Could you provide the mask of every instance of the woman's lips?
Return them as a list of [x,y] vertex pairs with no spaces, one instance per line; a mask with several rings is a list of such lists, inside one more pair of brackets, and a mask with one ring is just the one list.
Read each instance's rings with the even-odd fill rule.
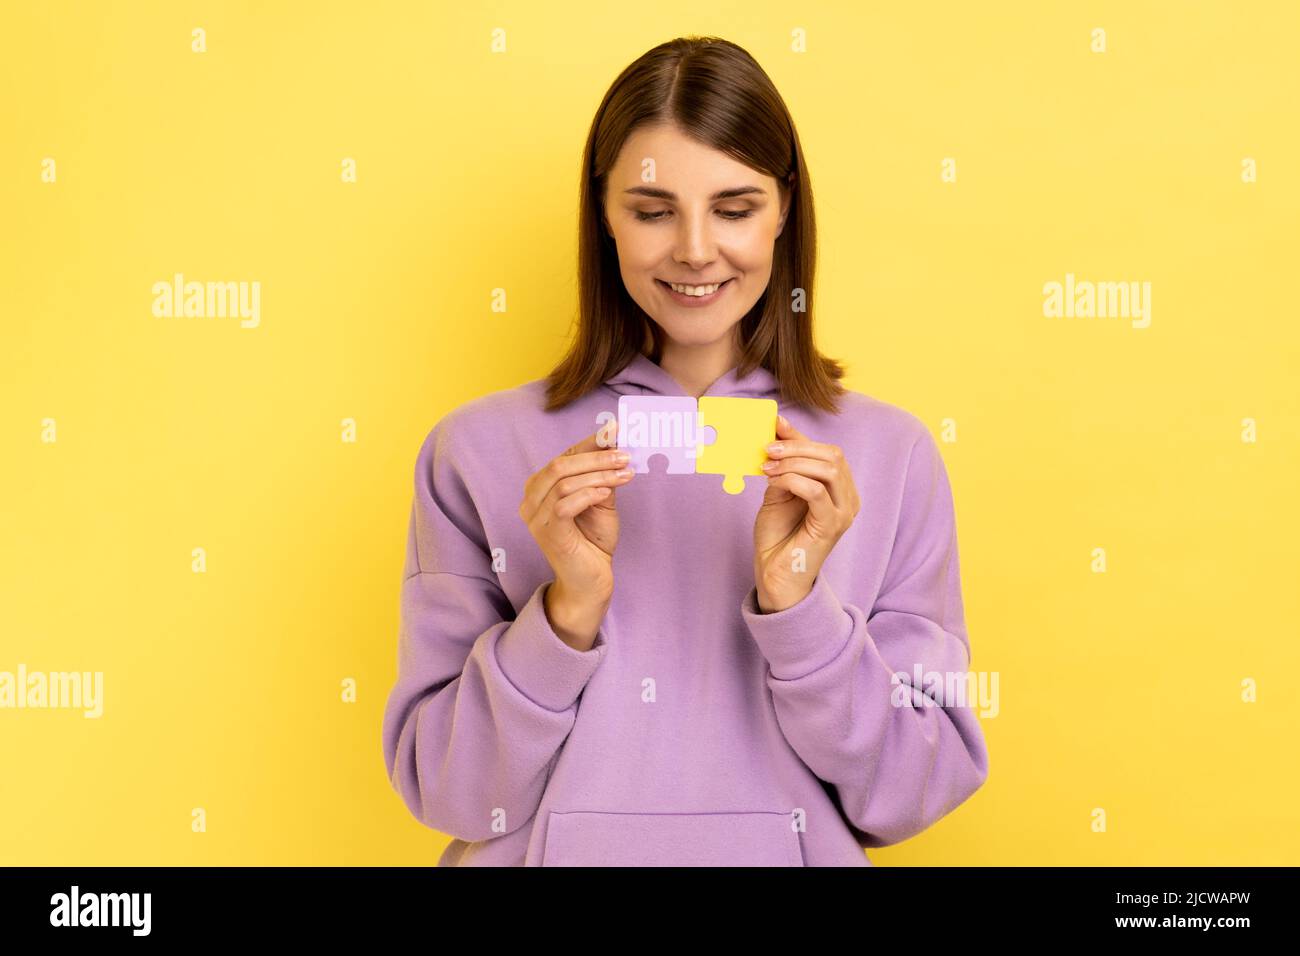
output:
[[662,280],[655,280],[674,301],[686,307],[701,307],[709,304],[717,299],[728,290],[734,280],[733,276],[725,281],[714,292],[704,296],[690,296],[684,293],[680,293],[672,289],[670,285]]

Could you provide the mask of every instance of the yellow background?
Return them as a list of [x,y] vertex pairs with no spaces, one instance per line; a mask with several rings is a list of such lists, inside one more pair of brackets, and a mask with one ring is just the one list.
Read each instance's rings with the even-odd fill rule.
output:
[[[410,816],[385,777],[378,724],[395,673],[398,596],[416,450],[434,422],[465,399],[543,376],[561,353],[575,309],[576,188],[583,137],[606,87],[635,56],[676,34],[718,34],[745,46],[773,76],[798,126],[814,183],[821,250],[816,299],[820,345],[849,364],[849,386],[915,412],[938,434],[951,418],[958,440],[941,445],[953,483],[973,669],[999,672],[1001,713],[984,721],[992,776],[970,801],[915,840],[869,853],[876,864],[1296,864],[1297,848],[1297,581],[1300,313],[1295,301],[1300,6],[1279,2],[916,4],[654,3],[167,3],[7,3],[0,39],[0,246],[4,347],[0,669],[103,670],[105,713],[0,710],[0,864],[432,864],[446,841]],[[1152,324],[1043,317],[1043,285],[1070,273],[1083,280],[1152,282]],[[154,318],[151,285],[178,272],[195,281],[260,281],[262,321]],[[208,572],[191,572],[192,548],[207,549]],[[40,442],[44,418],[57,420],[58,443]],[[341,182],[343,158],[357,159],[358,182]],[[342,419],[357,420],[357,443],[340,441]],[[1242,158],[1257,160],[1258,182],[1241,181]],[[508,290],[508,312],[489,310],[496,287]],[[1107,52],[1090,51],[1092,28],[1106,29]],[[207,810],[207,832],[191,832],[192,808]],[[343,679],[358,681],[357,703],[340,701]],[[940,181],[943,157],[956,159],[957,182]],[[207,53],[191,52],[193,28],[206,29]],[[489,52],[496,27],[506,30],[507,53]],[[1258,702],[1240,700],[1244,678],[1258,682]],[[794,29],[807,30],[807,53],[790,50]],[[40,181],[44,158],[57,161],[57,182]],[[1241,441],[1244,418],[1257,421],[1258,442]],[[1093,808],[1106,810],[1107,832],[1091,831]],[[1107,572],[1091,570],[1095,547],[1106,549]]]

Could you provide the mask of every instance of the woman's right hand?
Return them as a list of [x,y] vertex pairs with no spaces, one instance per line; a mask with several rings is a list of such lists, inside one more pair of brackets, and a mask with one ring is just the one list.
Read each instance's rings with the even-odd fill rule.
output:
[[582,651],[590,648],[613,593],[612,559],[620,528],[615,503],[615,488],[628,482],[633,474],[627,453],[614,446],[617,421],[613,422],[562,453],[527,479],[519,512],[555,574],[545,594],[545,608],[554,632],[566,643]]

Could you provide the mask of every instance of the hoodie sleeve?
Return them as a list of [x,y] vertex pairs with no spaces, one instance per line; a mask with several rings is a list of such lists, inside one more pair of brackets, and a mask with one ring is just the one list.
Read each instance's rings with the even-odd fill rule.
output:
[[[779,724],[792,748],[820,779],[831,785],[863,848],[894,844],[920,833],[970,797],[987,780],[988,758],[973,701],[942,701],[949,674],[964,680],[971,662],[961,594],[952,494],[940,451],[927,429],[913,445],[903,489],[898,528],[880,594],[869,614],[856,605],[841,602],[821,573],[800,603],[775,613],[760,613],[753,587],[742,604],[742,616],[769,666],[768,680]],[[937,687],[932,671],[944,676]]]
[[[603,657],[606,645],[602,628],[592,649],[580,653],[562,641],[551,627],[542,602],[550,580],[540,583],[516,615],[496,577],[483,527],[457,461],[455,442],[445,419],[431,431],[418,456],[404,572],[401,584],[397,678],[386,703],[381,736],[389,779],[413,815],[425,825],[468,842],[488,840],[524,826],[535,813],[554,762],[575,721],[579,694]],[[517,510],[517,501],[503,501],[492,505]]]

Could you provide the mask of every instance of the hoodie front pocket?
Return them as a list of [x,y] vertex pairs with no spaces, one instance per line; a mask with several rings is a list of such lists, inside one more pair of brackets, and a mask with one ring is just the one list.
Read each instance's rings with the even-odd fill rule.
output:
[[805,866],[801,847],[791,814],[782,812],[638,813],[551,810],[548,817],[542,866],[737,866],[746,867]]

